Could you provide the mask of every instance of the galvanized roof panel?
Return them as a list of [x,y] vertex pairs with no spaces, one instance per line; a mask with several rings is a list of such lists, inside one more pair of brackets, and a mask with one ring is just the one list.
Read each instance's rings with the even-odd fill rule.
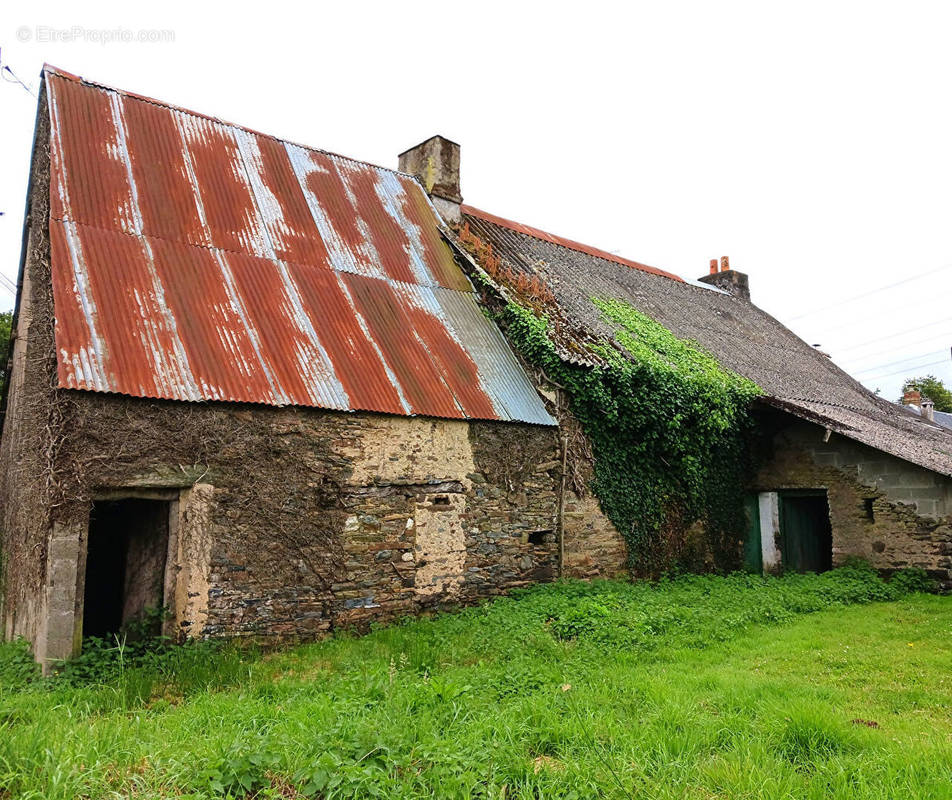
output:
[[480,311],[472,288],[440,234],[440,221],[421,187],[410,176],[288,143],[213,119],[46,70],[51,126],[51,240],[59,383],[62,387],[188,401],[223,400],[447,417],[554,423],[501,334]]

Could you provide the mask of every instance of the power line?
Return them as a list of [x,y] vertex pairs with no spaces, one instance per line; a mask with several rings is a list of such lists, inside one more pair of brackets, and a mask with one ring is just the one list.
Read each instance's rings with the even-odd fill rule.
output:
[[839,353],[847,352],[870,345],[871,344],[899,337],[905,334],[920,331],[941,324],[950,322],[948,318],[938,320],[919,326],[898,331],[884,336],[871,339],[865,341],[845,348],[838,349]]
[[856,374],[862,374],[886,367],[903,364],[911,360],[937,354],[945,351],[944,349],[942,350],[932,351],[928,353],[911,356],[891,362],[877,364],[872,367],[856,371]]
[[944,266],[906,278],[901,280],[860,294],[855,296],[840,300],[830,305],[802,313],[789,319],[789,321],[794,321],[824,311],[837,308],[845,304],[853,302],[892,288],[947,270],[952,269],[952,265],[944,265]]
[[[952,337],[950,334],[942,334],[941,336],[937,335],[911,342],[905,342],[899,347],[906,348],[911,348],[924,343],[933,342],[937,339]],[[855,360],[858,365],[871,359],[879,357],[880,354],[867,354],[859,357]],[[848,359],[846,363],[852,363]]]
[[8,292],[14,296],[16,296],[16,284],[5,275],[2,273],[0,273],[0,288],[6,289]]
[[5,81],[9,83],[14,83],[19,85],[31,95],[35,98],[37,97],[36,93],[23,81],[18,77],[8,65],[2,63],[2,56],[0,56],[0,76]]
[[[841,329],[856,326],[862,323],[874,320],[880,320],[884,313],[881,311],[871,315],[850,320],[828,328],[822,328],[823,333],[808,338],[822,338],[822,336]],[[928,298],[931,300],[952,300],[952,295],[938,295],[940,296]]]
[[932,366],[936,366],[949,363],[949,359],[944,359],[916,366],[913,366],[897,370],[892,372],[865,378],[864,381],[870,382],[895,375],[905,373],[914,370],[924,369]]

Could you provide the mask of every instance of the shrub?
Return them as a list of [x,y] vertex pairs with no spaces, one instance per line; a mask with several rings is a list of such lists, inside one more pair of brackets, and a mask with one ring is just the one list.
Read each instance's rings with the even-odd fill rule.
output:
[[924,569],[918,568],[905,568],[894,573],[891,578],[890,583],[901,594],[932,592],[936,591],[936,582],[930,578]]

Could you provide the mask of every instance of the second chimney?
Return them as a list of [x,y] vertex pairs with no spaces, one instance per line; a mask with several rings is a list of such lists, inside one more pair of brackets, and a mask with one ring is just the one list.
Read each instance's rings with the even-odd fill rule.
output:
[[921,413],[924,418],[931,422],[935,422],[934,406],[934,402],[928,398],[923,397],[920,404]]
[[436,135],[405,151],[399,155],[399,170],[410,174],[420,180],[440,214],[447,223],[455,225],[459,223],[462,198],[460,191],[460,145],[440,135]]
[[730,268],[729,258],[723,255],[720,259],[720,270],[718,270],[718,259],[710,259],[710,274],[703,276],[698,280],[723,290],[736,297],[749,301],[750,296],[748,275]]

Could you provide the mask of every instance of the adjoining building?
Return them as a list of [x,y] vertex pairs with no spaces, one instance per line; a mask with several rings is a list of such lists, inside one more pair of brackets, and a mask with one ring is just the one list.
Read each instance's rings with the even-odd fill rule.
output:
[[696,340],[728,368],[755,381],[766,393],[755,413],[771,448],[752,484],[748,563],[754,569],[823,569],[858,554],[884,570],[918,564],[947,585],[952,577],[952,434],[871,394],[749,301],[746,276],[726,268],[696,283],[461,205],[459,145],[437,136],[400,155],[400,172],[314,150],[46,67],[40,94],[0,453],[3,551],[0,609],[5,637],[25,636],[44,664],[75,654],[85,635],[110,635],[149,608],[167,606],[166,633],[184,636],[312,637],[331,629],[475,600],[562,575],[613,575],[626,571],[627,547],[593,496],[566,480],[566,440],[576,434],[554,387],[522,362],[483,308],[474,285],[486,277],[457,239],[463,227],[490,243],[509,271],[544,281],[563,315],[595,338],[615,335],[593,311],[591,295],[623,299],[682,337]]
[[[757,474],[751,476],[745,564],[751,569],[819,571],[838,565],[853,555],[886,572],[912,566],[923,568],[946,589],[952,584],[952,434],[938,424],[875,396],[819,352],[751,302],[748,276],[731,268],[728,259],[712,260],[708,273],[695,282],[462,205],[462,222],[499,257],[505,270],[537,278],[552,290],[557,311],[586,334],[612,339],[616,334],[591,301],[593,296],[623,300],[682,338],[697,342],[723,366],[755,382],[764,392],[754,411],[766,447]],[[567,516],[566,543],[574,523],[584,530],[606,531],[594,502],[589,501],[580,517]],[[592,561],[590,549],[580,546],[574,557],[593,571],[615,568],[622,562]],[[616,557],[625,553],[617,534]],[[672,408],[658,408],[658,414],[672,414]]]

